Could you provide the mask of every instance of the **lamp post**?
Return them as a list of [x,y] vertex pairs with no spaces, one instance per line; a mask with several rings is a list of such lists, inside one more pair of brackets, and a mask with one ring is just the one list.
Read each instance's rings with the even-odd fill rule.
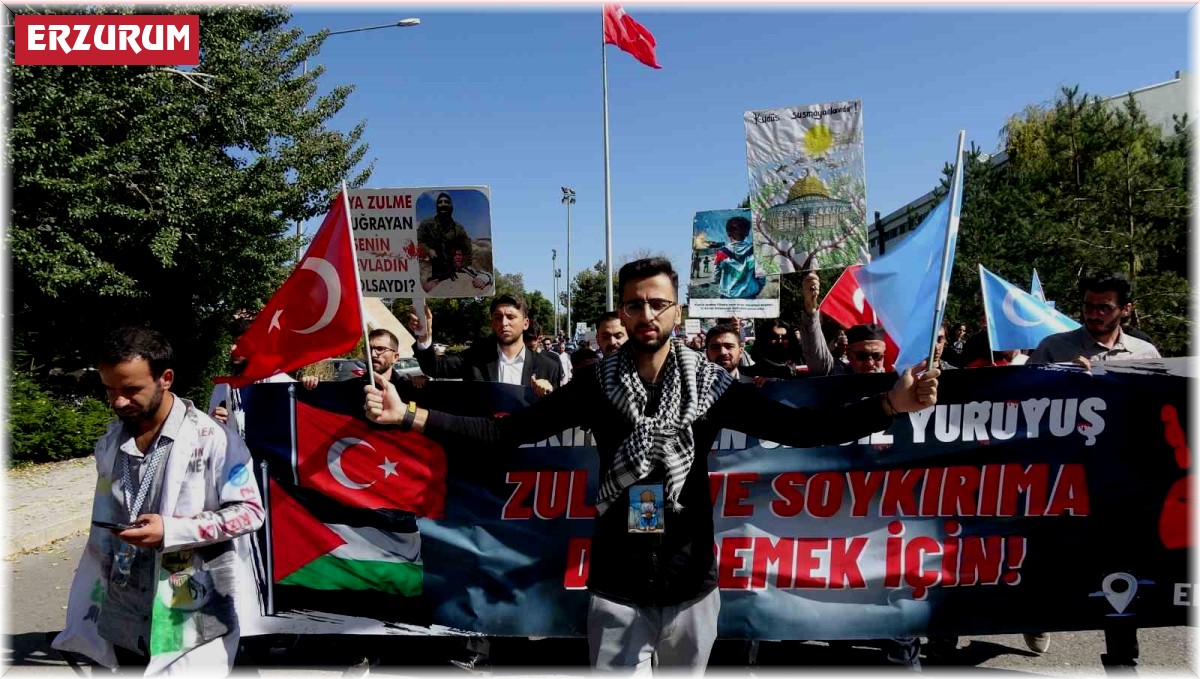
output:
[[[346,34],[388,28],[397,28],[410,27],[420,25],[421,21],[419,18],[405,18],[392,23],[379,25],[333,31],[329,31],[326,37],[336,35]],[[297,252],[296,259],[299,260],[301,255],[302,221],[296,220]],[[308,59],[306,56],[303,62],[303,75],[307,75],[308,69]]]
[[552,300],[554,327],[554,333],[556,341],[559,333],[558,305],[557,292],[557,274],[556,260],[557,254],[556,249],[552,249]]
[[567,250],[566,273],[567,298],[566,319],[566,334],[571,338],[575,337],[572,322],[571,295],[570,258],[571,236],[571,205],[576,203],[575,192],[572,188],[566,187],[560,187],[562,192],[562,197],[561,202],[567,206]]

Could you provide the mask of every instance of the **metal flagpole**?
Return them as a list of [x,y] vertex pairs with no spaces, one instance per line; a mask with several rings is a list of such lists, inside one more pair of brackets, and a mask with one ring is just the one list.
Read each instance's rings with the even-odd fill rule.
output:
[[950,189],[950,201],[946,232],[941,260],[940,271],[931,339],[927,365],[930,369],[934,367],[934,359],[940,322],[943,316],[947,299],[944,293],[947,283],[951,240],[958,227],[958,216],[959,204],[958,189],[961,185],[963,168],[962,158],[965,136],[965,130],[960,130],[957,146],[956,161]]
[[613,290],[612,240],[610,180],[610,160],[609,153],[607,72],[606,61],[606,44],[604,38],[603,10],[601,23],[602,33],[601,45],[602,57],[603,124],[604,166],[604,198],[605,220],[606,264],[606,279],[605,289],[606,311],[614,311]]
[[274,568],[272,550],[273,539],[269,487],[270,479],[267,461],[261,461],[260,465],[263,482],[261,495],[264,507],[264,520],[266,544],[265,556],[266,604],[266,614],[271,616],[275,614],[273,591],[273,582]]
[[[364,361],[371,375],[367,382],[374,384],[374,373],[370,369],[372,364],[371,359],[367,326],[362,298],[362,289],[357,261],[356,245],[354,240],[347,186],[343,178],[341,183],[342,191],[343,205],[346,217],[346,233],[349,240],[354,274],[355,295],[358,305],[361,327],[364,343]],[[423,324],[423,315],[418,317]]]

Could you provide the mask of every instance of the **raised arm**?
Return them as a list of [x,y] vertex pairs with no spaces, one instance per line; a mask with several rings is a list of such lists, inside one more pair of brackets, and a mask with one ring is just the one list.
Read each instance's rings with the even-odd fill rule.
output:
[[797,326],[800,331],[800,340],[801,350],[809,370],[809,375],[814,377],[832,374],[835,366],[835,360],[830,351],[821,330],[819,304],[820,280],[815,272],[808,272],[801,283],[804,307]]
[[889,392],[838,406],[798,408],[780,403],[764,395],[756,389],[743,384],[731,384],[729,389],[708,413],[709,419],[720,427],[740,431],[760,439],[772,441],[795,447],[842,444],[887,429],[895,415],[920,410],[935,404],[938,370],[934,369],[915,379],[911,368],[903,374]]
[[467,417],[411,406],[401,400],[393,385],[376,374],[376,384],[363,387],[366,393],[364,409],[369,420],[382,424],[395,424],[434,436],[440,433],[451,433],[502,448],[512,448],[524,443],[538,442],[552,435],[587,423],[587,416],[595,408],[586,402],[589,392],[586,382],[572,382],[517,412],[501,417]]

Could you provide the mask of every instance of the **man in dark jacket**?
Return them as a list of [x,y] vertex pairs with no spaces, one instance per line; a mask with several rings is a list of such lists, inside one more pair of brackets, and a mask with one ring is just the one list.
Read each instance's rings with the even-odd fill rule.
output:
[[[436,355],[432,348],[422,348],[422,344],[414,345],[414,354],[426,375],[436,379],[461,379],[467,381],[499,382],[519,386],[532,386],[539,397],[552,392],[562,381],[562,366],[558,358],[530,350],[526,345],[523,334],[530,326],[525,301],[517,295],[503,294],[495,297],[490,305],[491,323],[495,342],[477,342],[459,355]],[[425,343],[432,343],[432,314],[427,312],[427,325]]]
[[[934,368],[917,379],[907,370],[889,392],[836,407],[801,409],[778,403],[753,387],[734,382],[731,374],[670,336],[678,321],[678,278],[668,259],[652,258],[627,263],[619,272],[620,314],[630,339],[591,370],[582,370],[556,394],[503,418],[461,417],[405,405],[392,386],[380,379],[365,388],[367,418],[436,436],[453,431],[504,451],[579,425],[595,435],[601,470],[588,583],[591,596],[587,624],[591,665],[602,670],[663,667],[703,669],[716,636],[720,602],[714,553],[713,503],[709,492],[707,455],[722,427],[792,446],[837,445],[887,428],[894,416],[935,404],[938,371]],[[647,489],[663,499],[665,531],[632,530],[627,507]]]

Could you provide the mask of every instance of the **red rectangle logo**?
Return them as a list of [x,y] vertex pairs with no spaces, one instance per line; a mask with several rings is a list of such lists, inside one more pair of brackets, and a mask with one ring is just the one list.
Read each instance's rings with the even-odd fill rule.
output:
[[15,64],[19,66],[30,65],[151,65],[174,66],[199,64],[199,15],[16,15],[15,20]]

